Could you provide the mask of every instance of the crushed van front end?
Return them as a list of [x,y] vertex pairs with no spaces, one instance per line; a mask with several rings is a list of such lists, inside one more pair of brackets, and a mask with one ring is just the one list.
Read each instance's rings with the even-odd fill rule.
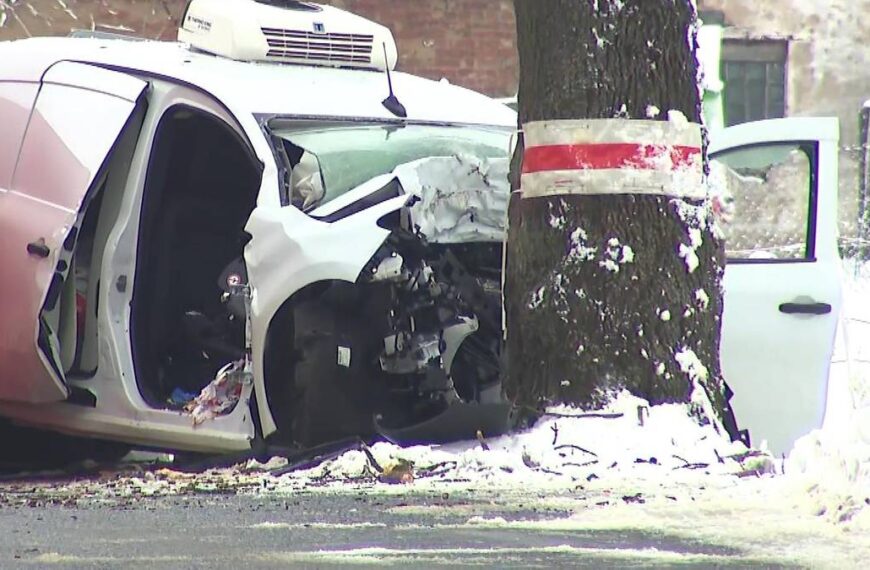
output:
[[508,428],[510,408],[501,397],[501,308],[500,277],[506,203],[509,135],[503,131],[470,132],[468,128],[388,125],[314,127],[273,129],[272,138],[283,171],[285,208],[255,211],[247,228],[253,237],[245,252],[253,290],[255,364],[260,360],[263,388],[279,439],[305,445],[376,433],[402,443],[473,438],[476,432],[499,433]]

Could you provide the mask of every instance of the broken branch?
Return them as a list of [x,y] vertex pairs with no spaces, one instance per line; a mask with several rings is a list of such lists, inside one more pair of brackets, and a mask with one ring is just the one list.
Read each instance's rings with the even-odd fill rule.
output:
[[481,446],[484,451],[488,451],[491,449],[490,448],[481,430],[477,430],[476,435],[479,442]]
[[542,415],[551,417],[562,418],[592,418],[615,419],[623,417],[624,413],[601,413],[595,412],[575,414],[563,414],[555,412],[543,412]]
[[572,467],[584,467],[598,463],[598,459],[594,459],[583,463],[578,463],[568,462],[561,464],[565,467],[571,466]]
[[594,452],[574,444],[562,444],[554,447],[555,450],[566,449],[573,449],[589,454],[593,456],[598,457],[597,453]]

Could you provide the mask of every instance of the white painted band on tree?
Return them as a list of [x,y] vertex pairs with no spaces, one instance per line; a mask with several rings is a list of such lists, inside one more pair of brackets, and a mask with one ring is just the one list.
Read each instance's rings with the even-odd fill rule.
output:
[[574,194],[649,194],[701,199],[707,195],[702,183],[701,126],[684,121],[655,121],[620,119],[594,119],[532,122],[524,125],[525,145],[521,183],[523,197]]
[[527,146],[544,146],[579,143],[640,143],[652,145],[665,144],[700,148],[701,140],[701,125],[684,120],[672,120],[668,121],[628,119],[618,118],[614,119],[594,119],[537,121],[524,124],[523,128]]

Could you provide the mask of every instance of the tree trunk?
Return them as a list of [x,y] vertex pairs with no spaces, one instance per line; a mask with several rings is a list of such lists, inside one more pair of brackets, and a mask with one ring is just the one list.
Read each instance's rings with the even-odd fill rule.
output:
[[[568,402],[587,407],[603,404],[614,392],[625,388],[653,403],[691,401],[705,407],[704,393],[713,405],[706,415],[721,415],[725,407],[719,363],[719,338],[722,306],[721,285],[723,254],[720,242],[714,237],[708,202],[659,194],[633,193],[628,187],[619,193],[595,194],[576,193],[524,198],[514,191],[510,204],[505,291],[508,359],[506,394],[522,406],[537,406],[546,401]],[[587,118],[668,119],[668,110],[681,111],[689,121],[700,123],[700,103],[694,47],[695,10],[688,0],[515,0],[520,62],[519,114],[521,126],[534,121]],[[522,140],[512,166],[512,182],[519,187],[522,150]]]

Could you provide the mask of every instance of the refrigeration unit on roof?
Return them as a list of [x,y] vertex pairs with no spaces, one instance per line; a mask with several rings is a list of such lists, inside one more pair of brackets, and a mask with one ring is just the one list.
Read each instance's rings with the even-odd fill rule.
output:
[[391,31],[386,27],[346,11],[329,6],[296,0],[190,0],[179,29],[178,39],[196,49],[235,60],[372,69],[377,70],[394,69],[397,61],[397,48]]

